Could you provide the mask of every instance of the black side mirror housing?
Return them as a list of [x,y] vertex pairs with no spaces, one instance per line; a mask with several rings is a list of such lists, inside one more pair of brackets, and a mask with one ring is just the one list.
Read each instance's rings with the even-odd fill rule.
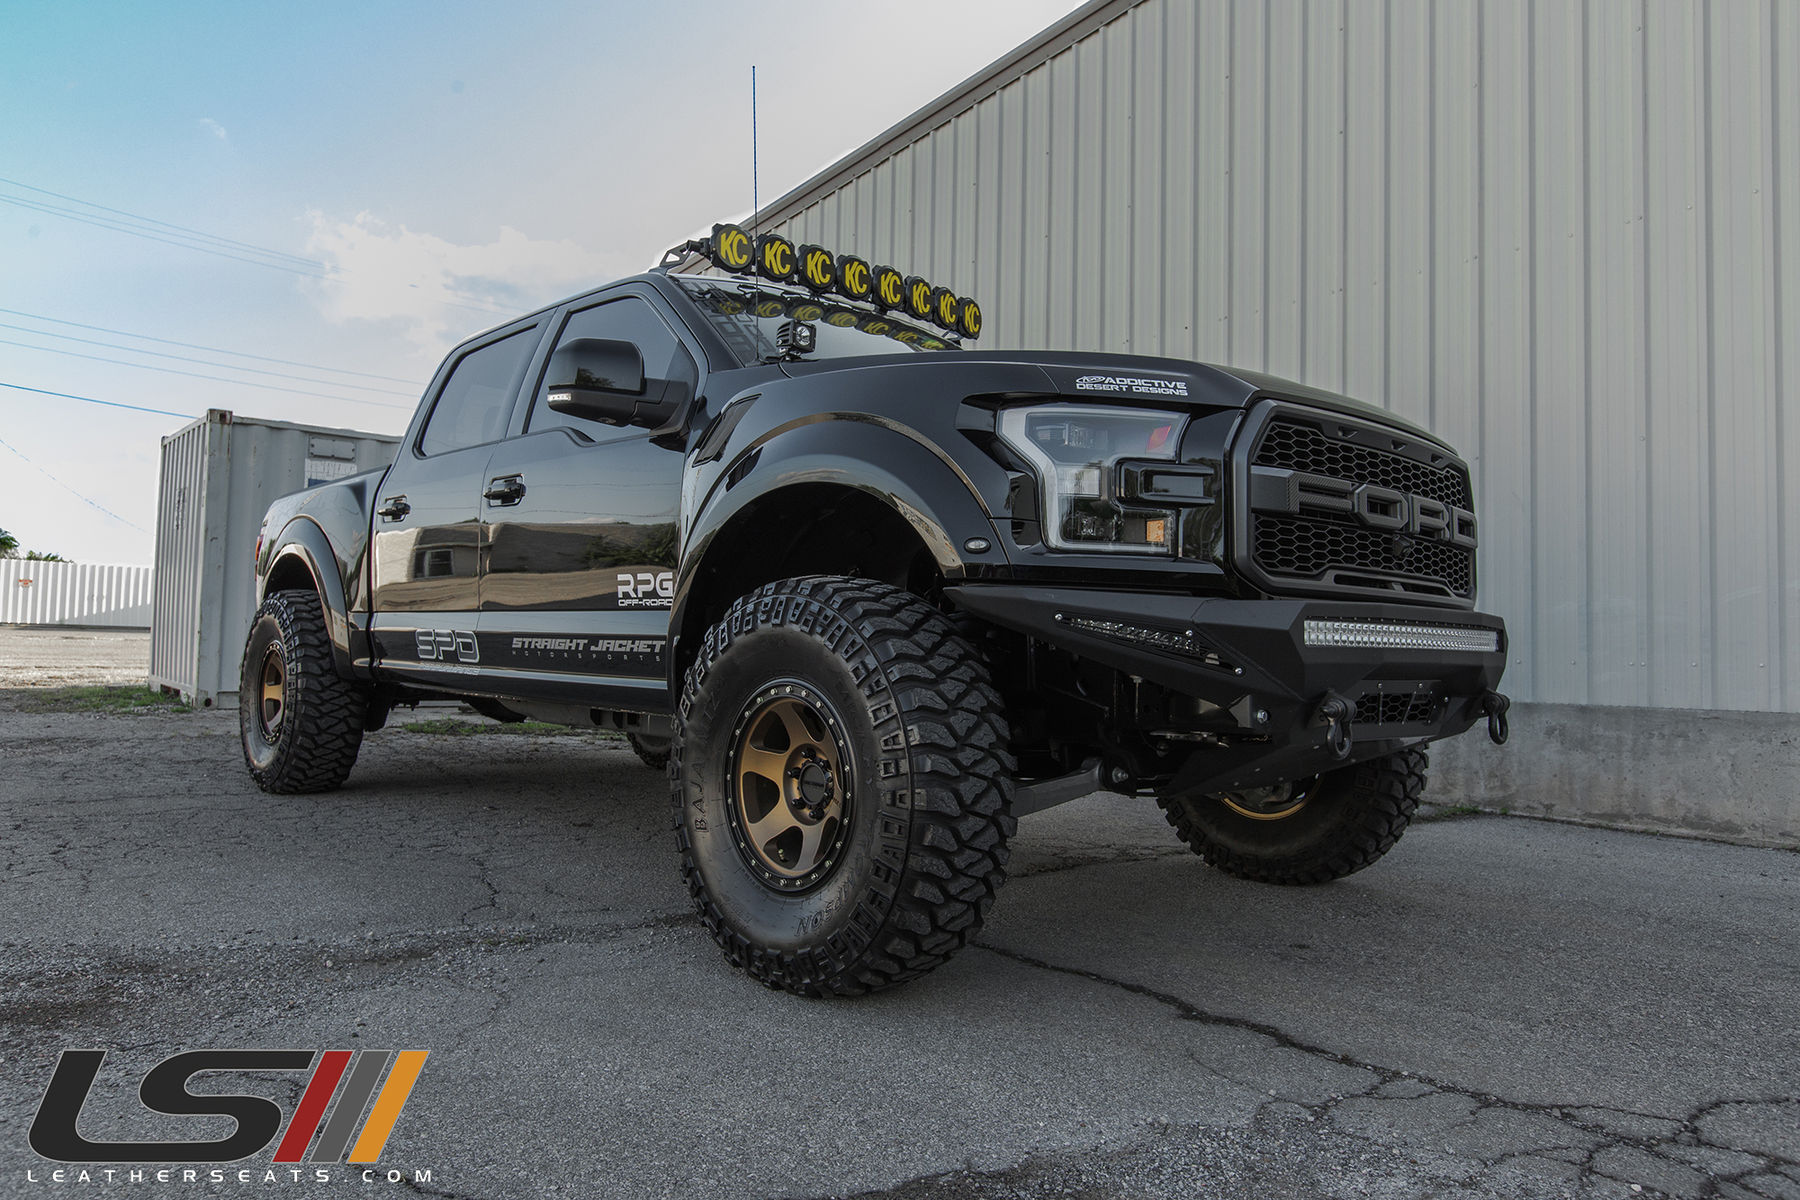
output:
[[618,426],[632,425],[656,429],[664,428],[686,400],[687,385],[678,381],[645,379],[641,354],[635,345],[625,341],[589,338],[572,340],[554,351],[548,367],[548,405],[555,412]]

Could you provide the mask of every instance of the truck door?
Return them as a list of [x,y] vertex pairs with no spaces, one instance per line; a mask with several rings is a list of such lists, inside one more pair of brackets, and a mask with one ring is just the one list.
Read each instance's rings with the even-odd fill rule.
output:
[[[546,406],[547,380],[538,380],[518,435],[498,444],[487,463],[482,506],[483,571],[480,582],[484,683],[522,697],[544,696],[630,711],[667,711],[666,672],[683,451],[654,443],[645,429],[613,426],[555,412]],[[692,395],[700,383],[696,358],[649,295],[628,293],[568,313],[556,335],[556,346],[580,337],[630,341],[641,353],[646,378],[680,380]]]
[[505,332],[471,347],[443,374],[428,413],[401,448],[377,495],[372,538],[372,631],[376,656],[385,671],[439,685],[477,671],[480,655],[477,637],[481,540],[480,504],[487,462],[507,426],[513,402],[543,329],[537,324]]

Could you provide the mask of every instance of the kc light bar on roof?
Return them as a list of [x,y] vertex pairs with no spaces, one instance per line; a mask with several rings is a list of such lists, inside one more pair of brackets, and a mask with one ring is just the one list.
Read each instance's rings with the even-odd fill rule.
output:
[[748,312],[765,319],[786,318],[809,323],[819,321],[841,328],[853,328],[872,335],[885,336],[905,345],[917,345],[929,350],[945,350],[952,344],[926,332],[891,319],[879,312],[855,310],[811,296],[759,290],[751,283],[740,290],[712,287],[696,294],[697,301],[722,314],[732,316]]
[[917,276],[904,276],[892,267],[872,265],[851,255],[835,255],[819,245],[796,245],[772,232],[752,239],[741,227],[729,224],[715,225],[711,237],[699,245],[715,268],[733,274],[758,276],[776,283],[800,283],[818,295],[833,293],[854,301],[870,303],[881,310],[900,310],[915,319],[929,322],[973,340],[980,336],[983,315],[977,302]]
[[1304,621],[1303,638],[1306,646],[1348,648],[1412,649],[1493,653],[1499,650],[1499,631],[1490,629],[1396,622],[1375,622],[1308,619]]

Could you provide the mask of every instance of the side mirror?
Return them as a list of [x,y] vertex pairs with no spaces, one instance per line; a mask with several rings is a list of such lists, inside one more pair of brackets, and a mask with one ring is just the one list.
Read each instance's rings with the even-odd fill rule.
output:
[[548,406],[555,412],[617,426],[641,426],[665,435],[674,431],[692,391],[690,383],[679,380],[646,379],[640,350],[630,342],[605,339],[576,339],[559,347],[552,355],[548,369]]
[[549,385],[548,404],[552,410],[572,416],[617,425],[631,424],[645,392],[642,357],[636,346],[630,342],[602,339],[577,339],[560,346],[551,357],[548,371]]

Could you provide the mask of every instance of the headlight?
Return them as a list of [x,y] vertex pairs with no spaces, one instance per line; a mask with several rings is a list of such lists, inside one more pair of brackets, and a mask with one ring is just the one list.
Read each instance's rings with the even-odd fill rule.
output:
[[1050,404],[1002,411],[999,424],[1001,439],[1036,468],[1042,493],[1044,537],[1050,547],[1066,550],[1172,554],[1178,532],[1175,511],[1122,502],[1117,495],[1117,463],[1123,460],[1174,460],[1186,418],[1167,411],[1102,407],[1078,404]]

